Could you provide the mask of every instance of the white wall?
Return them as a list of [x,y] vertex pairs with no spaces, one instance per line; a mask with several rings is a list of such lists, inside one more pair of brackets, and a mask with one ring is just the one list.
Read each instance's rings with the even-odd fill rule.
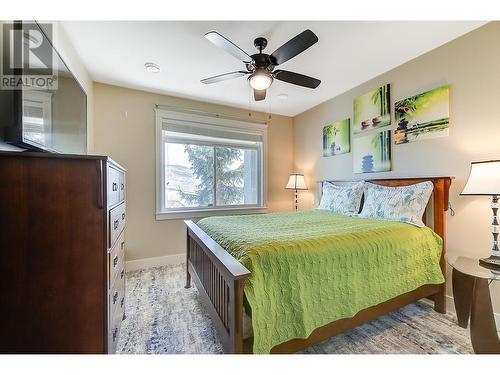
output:
[[[314,186],[314,181],[325,179],[337,179],[428,176],[454,176],[449,199],[456,213],[454,217],[448,216],[448,251],[469,254],[475,256],[488,256],[491,248],[491,213],[488,197],[463,197],[459,196],[468,176],[471,161],[477,160],[500,159],[500,22],[492,22],[443,46],[398,67],[311,109],[294,118],[294,160],[296,169],[305,173],[310,186]],[[361,175],[354,175],[352,153],[326,158],[322,157],[322,129],[327,123],[353,116],[353,98],[386,83],[391,83],[392,114],[394,101],[408,97],[445,84],[450,84],[450,136],[393,146],[392,172]],[[494,300],[496,312],[500,312],[500,285],[494,285]],[[302,195],[303,207],[312,207],[314,191]],[[382,48],[381,53],[392,53]],[[450,286],[447,293],[452,294]]]

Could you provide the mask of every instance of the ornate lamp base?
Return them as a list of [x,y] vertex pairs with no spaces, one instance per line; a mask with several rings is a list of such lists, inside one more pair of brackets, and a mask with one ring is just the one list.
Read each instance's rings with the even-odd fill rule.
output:
[[497,217],[499,205],[499,200],[497,195],[493,195],[492,198],[491,206],[493,214],[492,221],[492,234],[493,238],[492,245],[492,255],[487,258],[483,258],[479,260],[479,264],[487,268],[496,270],[500,270],[500,250],[498,246],[498,239],[499,231],[500,227],[498,222]]

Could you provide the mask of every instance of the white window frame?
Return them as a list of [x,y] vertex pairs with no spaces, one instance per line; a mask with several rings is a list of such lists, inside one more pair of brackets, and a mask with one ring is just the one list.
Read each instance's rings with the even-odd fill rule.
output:
[[[267,129],[267,125],[200,114],[155,108],[155,116],[156,160],[156,220],[178,219],[202,217],[235,213],[260,213],[266,211],[267,194],[266,190],[266,181]],[[163,125],[165,122],[175,124],[188,124],[206,128],[211,128],[215,129],[257,133],[262,136],[262,156],[260,162],[258,181],[261,181],[258,187],[258,204],[254,205],[238,205],[211,207],[206,208],[190,207],[179,209],[166,209],[164,203],[165,193],[164,140],[162,136]],[[221,142],[220,146],[225,146]],[[226,146],[232,146],[230,143]]]

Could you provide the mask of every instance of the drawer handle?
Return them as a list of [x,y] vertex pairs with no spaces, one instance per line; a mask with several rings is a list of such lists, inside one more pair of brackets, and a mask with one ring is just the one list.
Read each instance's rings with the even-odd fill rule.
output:
[[112,184],[112,191],[117,191],[118,189],[118,184],[114,182]]
[[124,304],[124,296],[121,300],[120,307],[123,308]]
[[113,295],[113,304],[115,304],[117,300],[118,296],[118,292],[116,290]]
[[125,220],[125,213],[122,213],[122,220]]
[[121,186],[121,190],[124,190],[124,185],[122,182]]
[[113,266],[116,267],[118,263],[118,255],[115,255],[114,259],[113,257]]
[[121,242],[121,249],[124,249],[125,242]]
[[123,279],[124,275],[124,270],[123,268],[120,274],[120,278]]
[[113,225],[115,230],[117,229],[119,224],[119,220],[115,220]]
[[117,336],[118,330],[118,329],[116,326],[113,332],[113,342],[115,341]]

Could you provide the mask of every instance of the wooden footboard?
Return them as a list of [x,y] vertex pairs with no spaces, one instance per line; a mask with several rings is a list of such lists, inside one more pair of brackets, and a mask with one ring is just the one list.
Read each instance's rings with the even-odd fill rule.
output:
[[250,276],[250,272],[195,224],[191,221],[185,221],[187,228],[187,273],[186,288],[191,287],[191,279],[195,284],[218,332],[226,353],[243,353],[243,290],[246,279]]

